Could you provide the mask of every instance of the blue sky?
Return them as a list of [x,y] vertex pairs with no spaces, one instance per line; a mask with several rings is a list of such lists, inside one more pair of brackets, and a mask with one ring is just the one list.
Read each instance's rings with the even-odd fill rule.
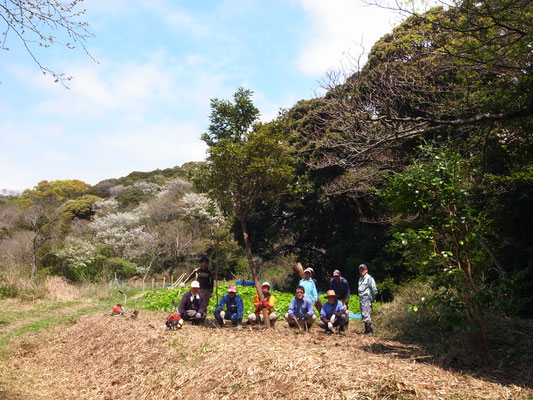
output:
[[271,0],[193,1],[87,0],[83,3],[88,12],[85,16],[95,37],[87,41],[86,46],[97,63],[88,58],[83,51],[52,47],[36,53],[41,63],[54,70],[73,76],[69,91],[42,74],[14,37],[8,37],[9,50],[0,52],[0,188],[20,190],[32,187],[42,180],[77,179],[93,184],[105,179],[123,176],[134,170],[143,171],[166,168],[204,159],[206,147],[199,137],[208,125],[210,98],[230,98],[237,87],[243,86],[254,91],[254,102],[261,111],[263,120],[269,120],[276,116],[280,107],[289,107],[299,100],[312,98],[319,89],[319,81],[327,71],[347,62],[347,55],[359,56],[361,43],[368,52],[374,42],[399,22],[399,16],[382,9],[367,6],[357,0]]

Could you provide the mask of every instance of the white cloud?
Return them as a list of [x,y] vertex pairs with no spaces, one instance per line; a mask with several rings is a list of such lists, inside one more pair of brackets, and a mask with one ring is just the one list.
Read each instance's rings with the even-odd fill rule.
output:
[[361,45],[363,45],[365,54],[369,52],[373,44],[383,35],[392,29],[396,14],[381,8],[368,6],[359,0],[299,0],[305,11],[310,16],[312,23],[306,38],[305,46],[301,51],[297,61],[298,68],[308,76],[319,77],[329,70],[338,68],[347,57],[358,57],[361,52]]
[[92,155],[97,163],[103,167],[111,169],[111,177],[119,173],[128,173],[134,170],[150,170],[170,167],[190,161],[200,161],[205,159],[205,144],[199,139],[203,129],[197,124],[192,122],[178,122],[165,121],[155,124],[142,126],[123,132],[106,132],[99,134],[95,141],[95,154]]

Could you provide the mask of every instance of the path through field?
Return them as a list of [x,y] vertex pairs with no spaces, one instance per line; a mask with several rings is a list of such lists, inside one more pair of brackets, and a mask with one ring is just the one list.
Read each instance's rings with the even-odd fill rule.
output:
[[308,334],[298,334],[279,322],[274,330],[201,327],[186,326],[180,331],[163,330],[164,313],[142,311],[138,320],[108,317],[101,313],[83,316],[74,324],[52,328],[16,341],[11,345],[9,359],[3,363],[0,374],[0,397],[12,399],[226,399],[234,398],[349,399],[533,399],[533,390],[513,385],[504,385],[457,372],[447,371],[433,365],[416,349],[393,342],[382,341],[360,335],[351,327],[346,336],[325,335],[316,330]]

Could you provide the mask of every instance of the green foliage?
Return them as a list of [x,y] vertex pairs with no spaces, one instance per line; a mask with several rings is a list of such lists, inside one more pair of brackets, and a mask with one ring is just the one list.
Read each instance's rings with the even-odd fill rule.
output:
[[5,297],[16,297],[18,293],[17,287],[5,285],[1,285],[0,288],[0,298]]
[[[170,312],[173,308],[172,301],[177,299],[177,305],[181,301],[181,297],[190,289],[188,286],[182,289],[179,299],[177,296],[180,292],[179,288],[175,288],[171,290],[164,290],[148,292],[141,298],[139,303],[141,307],[149,310]],[[278,314],[278,319],[282,318],[288,311],[289,305],[295,294],[288,292],[283,292],[275,290],[270,291],[276,298],[274,313]],[[254,296],[257,292],[254,286],[237,286],[237,294],[242,297],[244,305],[244,319],[255,310],[253,303]],[[358,296],[352,295],[350,298],[350,311],[356,313],[360,313]],[[207,310],[208,317],[213,317],[216,306],[216,300],[214,294],[209,303]],[[219,301],[227,291],[228,285],[219,285],[218,288]],[[375,303],[376,308],[380,306],[380,303]]]
[[130,206],[134,206],[138,205],[149,196],[139,188],[132,188],[124,192],[117,196],[117,200],[121,207],[125,208]]
[[86,193],[90,188],[91,186],[79,180],[58,180],[54,181],[41,181],[32,189],[25,189],[17,201],[22,206],[29,206],[41,199],[48,198],[53,198],[60,202],[62,202],[68,199],[75,199]]
[[71,221],[75,219],[90,219],[94,214],[94,203],[100,200],[100,198],[96,196],[92,195],[84,195],[64,205],[62,209],[62,214],[63,218],[67,221]]

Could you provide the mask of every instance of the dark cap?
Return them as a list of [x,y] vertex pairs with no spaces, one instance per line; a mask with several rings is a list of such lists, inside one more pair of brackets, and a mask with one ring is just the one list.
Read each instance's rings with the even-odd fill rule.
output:
[[364,264],[360,264],[359,267],[359,269],[368,269],[366,265]]

